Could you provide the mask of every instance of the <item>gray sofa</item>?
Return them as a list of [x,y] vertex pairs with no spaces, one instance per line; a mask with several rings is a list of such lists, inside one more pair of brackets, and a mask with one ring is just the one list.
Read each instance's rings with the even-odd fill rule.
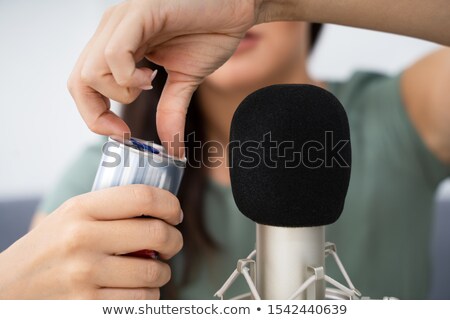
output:
[[6,200],[0,201],[0,252],[4,250],[19,238],[25,234],[28,230],[32,215],[33,215],[39,202],[39,198],[26,198],[28,199],[12,200]]

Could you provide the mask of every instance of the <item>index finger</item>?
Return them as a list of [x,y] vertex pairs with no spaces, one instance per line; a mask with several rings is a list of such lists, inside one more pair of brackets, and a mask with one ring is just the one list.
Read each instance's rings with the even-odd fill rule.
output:
[[176,225],[181,222],[182,216],[180,205],[178,199],[170,192],[159,188],[143,185],[130,185],[108,188],[88,193],[72,198],[72,203],[79,211],[81,210],[90,217],[95,220],[113,220],[126,219],[145,215],[161,219],[172,225]]
[[105,48],[105,58],[109,68],[116,82],[121,86],[134,87],[141,87],[151,84],[151,74],[144,68],[141,69],[136,67],[137,60],[143,59],[143,51],[139,57],[136,57],[136,53],[144,43],[143,36],[145,32],[145,24],[142,20],[142,14],[130,10],[123,18],[117,26],[111,36]]
[[67,84],[69,91],[72,96],[83,119],[92,131],[104,135],[119,135],[130,132],[130,130],[124,121],[121,119],[110,110],[110,104],[109,99],[82,81],[81,76],[81,70],[95,43],[97,42],[100,35],[104,31],[108,24],[115,24],[113,14],[116,7],[112,7],[105,12],[97,29],[79,57],[69,78]]

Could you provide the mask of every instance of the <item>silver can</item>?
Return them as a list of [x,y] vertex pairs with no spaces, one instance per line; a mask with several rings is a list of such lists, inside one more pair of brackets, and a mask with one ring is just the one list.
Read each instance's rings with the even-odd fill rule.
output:
[[93,186],[92,191],[115,186],[134,184],[143,184],[160,188],[167,190],[176,195],[178,191],[186,164],[186,159],[178,159],[167,154],[162,146],[154,143],[134,138],[124,139],[120,140],[110,137],[103,147],[103,153]]

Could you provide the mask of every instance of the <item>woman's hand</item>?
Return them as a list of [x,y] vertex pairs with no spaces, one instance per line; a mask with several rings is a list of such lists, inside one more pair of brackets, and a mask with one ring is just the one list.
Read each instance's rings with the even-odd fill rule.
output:
[[[168,191],[143,185],[129,185],[106,189],[78,196],[67,201],[29,233],[19,240],[0,255],[0,298],[9,299],[159,299],[159,288],[170,280],[171,270],[163,260],[171,259],[182,247],[182,234],[173,226],[181,223],[182,213],[177,198]],[[162,260],[146,259],[123,255],[142,250],[157,250]],[[147,219],[135,218],[142,215],[154,217]]]
[[153,71],[145,68],[136,68],[136,63],[145,57],[166,69],[168,78],[157,109],[157,126],[159,137],[170,154],[181,156],[182,152],[185,117],[191,96],[201,82],[230,58],[247,30],[256,23],[287,20],[333,23],[402,34],[439,42],[450,45],[450,34],[444,30],[450,30],[450,3],[445,1],[399,0],[392,7],[392,0],[374,0],[370,1],[350,0],[330,1],[300,0],[130,0],[107,10],[97,30],[81,55],[68,81],[68,87],[83,118],[91,130],[100,134],[121,136],[129,131],[128,126],[118,117],[109,110],[109,98],[126,104],[132,102],[142,90],[150,89]]
[[102,134],[121,136],[130,129],[124,122],[109,110],[109,98],[124,103],[131,103],[142,90],[150,88],[153,70],[146,68],[136,68],[136,63],[145,57],[155,63],[163,66],[169,75],[158,106],[157,117],[157,124],[159,136],[170,153],[177,155],[182,154],[182,140],[184,129],[186,110],[193,93],[204,78],[222,65],[233,53],[247,30],[256,23],[257,18],[255,4],[258,0],[201,0],[179,1],[155,0],[134,0],[125,2],[108,10],[105,14],[95,34],[81,55],[68,81],[68,87],[84,120],[92,131]]

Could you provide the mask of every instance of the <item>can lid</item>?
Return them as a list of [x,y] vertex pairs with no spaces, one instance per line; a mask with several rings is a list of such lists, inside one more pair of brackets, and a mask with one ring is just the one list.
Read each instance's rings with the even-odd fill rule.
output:
[[115,136],[110,136],[109,139],[113,141],[117,142],[135,151],[144,153],[156,155],[159,157],[165,158],[173,162],[178,164],[178,166],[185,166],[187,161],[186,157],[182,158],[178,158],[170,155],[165,151],[164,147],[155,143],[147,141],[132,137],[123,139],[124,138],[119,138]]
[[129,141],[137,148],[141,151],[148,151],[155,154],[159,154],[160,152],[160,151],[148,144],[143,143],[134,138],[130,138]]

